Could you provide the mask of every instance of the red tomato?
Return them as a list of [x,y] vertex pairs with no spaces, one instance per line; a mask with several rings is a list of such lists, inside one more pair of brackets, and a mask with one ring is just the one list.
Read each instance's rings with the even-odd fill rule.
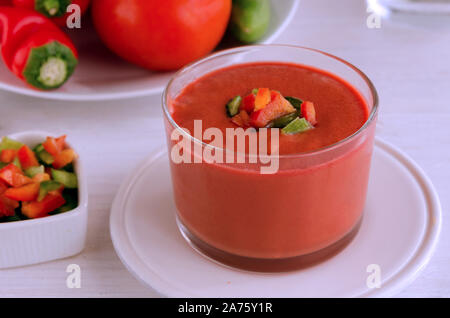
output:
[[95,26],[99,35],[103,41],[110,49],[123,58],[140,66],[153,70],[173,70],[202,57],[214,49],[221,39],[227,27],[231,11],[231,0],[96,0],[92,4],[92,15]]

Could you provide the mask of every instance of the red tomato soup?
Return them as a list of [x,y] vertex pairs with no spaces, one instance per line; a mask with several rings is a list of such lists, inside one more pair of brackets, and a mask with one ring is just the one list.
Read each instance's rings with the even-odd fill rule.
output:
[[[371,125],[362,133],[346,139],[356,133],[368,120],[370,109],[358,91],[342,79],[324,71],[301,65],[269,62],[236,65],[214,71],[192,81],[167,105],[174,122],[184,129],[194,132],[194,120],[202,120],[202,129],[213,127],[218,128],[225,134],[225,128],[237,128],[226,114],[225,106],[230,99],[237,95],[246,96],[255,88],[266,87],[279,92],[284,96],[294,96],[314,103],[318,122],[315,128],[299,134],[287,135],[280,133],[279,146],[279,170],[274,174],[261,174],[259,169],[262,164],[185,163],[177,164],[171,161],[174,195],[180,221],[191,234],[210,246],[234,255],[254,258],[273,259],[289,258],[316,252],[337,242],[354,229],[360,222],[365,204],[375,125]],[[166,120],[170,147],[177,143],[169,137],[173,128]]]

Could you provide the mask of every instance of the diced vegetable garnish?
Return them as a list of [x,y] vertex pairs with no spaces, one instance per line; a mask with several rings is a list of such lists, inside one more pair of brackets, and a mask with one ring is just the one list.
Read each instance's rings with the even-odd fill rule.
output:
[[78,191],[76,190],[70,189],[66,189],[63,193],[63,197],[66,201],[66,203],[62,206],[54,211],[49,213],[51,215],[62,213],[73,210],[73,209],[77,208],[78,204]]
[[45,171],[45,169],[43,165],[39,165],[41,166],[34,166],[29,168],[25,170],[25,175],[31,178],[32,178],[39,174],[43,174]]
[[242,99],[240,95],[236,96],[227,103],[226,107],[228,116],[231,117],[232,117],[239,113],[239,109],[241,104]]
[[23,203],[22,208],[22,213],[29,218],[38,218],[47,216],[51,212],[63,206],[66,202],[62,195],[58,193],[49,193],[41,202],[35,201],[31,202]]
[[1,151],[0,156],[0,161],[4,163],[11,163],[15,158],[17,154],[17,151],[13,149],[5,149]]
[[15,187],[19,187],[26,184],[31,182],[31,179],[22,174],[22,172],[17,166],[13,164],[10,164],[0,170],[0,180],[1,180],[10,186]]
[[265,127],[268,123],[277,118],[291,113],[295,112],[295,108],[280,94],[278,93],[274,99],[267,105],[262,109],[256,111],[251,114],[251,120],[252,126],[259,128]]
[[291,104],[294,107],[298,110],[300,111],[301,110],[301,106],[303,102],[302,100],[294,97],[285,97]]
[[249,113],[253,112],[255,107],[255,94],[251,93],[253,94],[250,94],[245,97],[244,98],[241,104],[241,110],[244,110]]
[[246,111],[242,110],[241,110],[239,114],[236,115],[231,119],[233,123],[240,127],[248,127],[250,122],[250,118]]
[[316,113],[315,108],[313,103],[306,101],[308,102],[304,102],[301,107],[301,113],[302,117],[303,117],[313,125],[315,125],[317,124]]
[[297,118],[298,118],[299,113],[300,112],[296,111],[292,113],[284,116],[279,117],[274,120],[273,121],[271,126],[275,128],[283,128],[289,124],[291,122]]
[[21,164],[22,169],[25,170],[31,167],[38,167],[39,165],[38,161],[34,153],[28,146],[24,145],[18,150],[17,155]]
[[8,198],[12,200],[19,201],[23,201],[27,202],[36,200],[38,196],[40,187],[38,183],[32,183],[16,188],[9,188],[9,189],[5,191],[4,195]]
[[19,203],[16,201],[9,199],[5,196],[3,194],[1,195],[0,196],[0,218],[3,217],[7,217],[14,216],[15,214],[15,209],[19,208]]
[[33,182],[39,183],[50,180],[51,178],[49,174],[47,173],[37,173],[32,179]]
[[37,201],[40,202],[46,197],[49,192],[60,190],[63,188],[63,185],[59,182],[51,180],[47,181],[45,181],[40,183],[39,194],[38,198],[37,196]]
[[46,141],[42,144],[44,148],[48,153],[54,157],[58,155],[64,148],[66,136],[64,134],[63,136],[56,138],[51,137],[47,137]]
[[[269,128],[282,128],[284,134],[293,134],[302,132],[311,129],[317,124],[316,111],[313,103],[294,97],[283,97],[279,91],[273,90],[266,88],[261,88],[257,89],[253,89],[251,93],[243,98],[240,104],[240,112],[235,113],[231,120],[234,124],[240,127]],[[227,113],[230,105],[231,104],[227,104]],[[237,110],[233,107],[233,113]]]
[[51,165],[54,161],[54,160],[53,156],[48,153],[44,148],[42,144],[39,144],[34,150],[39,160],[43,163],[47,165]]
[[20,162],[17,156],[16,156],[13,161],[12,164],[19,168],[21,171],[22,169],[22,167]]
[[55,158],[55,159],[53,163],[53,167],[57,169],[60,169],[73,162],[76,158],[76,154],[74,150],[72,149],[63,149]]
[[18,221],[30,218],[43,217],[64,212],[75,209],[78,205],[78,182],[73,163],[77,156],[74,150],[67,147],[65,141],[66,135],[58,138],[48,137],[43,143],[36,146],[32,149],[21,143],[6,137],[1,140],[0,149],[0,223]]
[[52,169],[51,171],[53,179],[54,180],[59,182],[69,189],[73,189],[78,187],[78,183],[76,174],[74,173],[69,172],[61,170]]
[[3,137],[2,140],[2,142],[0,144],[0,151],[7,149],[19,150],[24,144],[20,142],[13,140],[7,137]]
[[14,215],[15,213],[15,209],[19,207],[19,203],[6,197],[4,194],[7,190],[8,188],[1,180],[0,182],[0,219],[3,217],[9,217]]
[[259,88],[257,93],[255,97],[255,106],[254,110],[257,111],[266,107],[271,101],[271,91],[267,88]]
[[281,131],[285,134],[295,134],[309,130],[313,128],[313,126],[304,118],[297,118],[291,122],[285,127]]

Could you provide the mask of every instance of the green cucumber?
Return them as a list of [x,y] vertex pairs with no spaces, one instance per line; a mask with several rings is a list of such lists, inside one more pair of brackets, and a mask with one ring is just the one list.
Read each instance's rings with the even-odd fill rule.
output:
[[302,100],[294,97],[285,97],[285,99],[289,101],[291,105],[297,109],[299,111],[301,111],[301,106],[303,102]]
[[40,187],[38,199],[38,202],[40,202],[46,197],[49,192],[57,190],[61,188],[63,184],[57,181],[49,180],[50,181],[45,181],[40,183]]
[[242,99],[241,96],[237,95],[228,102],[226,106],[227,114],[230,117],[232,117],[238,114]]
[[33,178],[35,175],[46,172],[45,171],[45,169],[43,165],[36,167],[31,167],[25,170],[25,175],[31,178]]
[[291,122],[285,127],[281,131],[285,134],[295,134],[307,131],[313,128],[313,126],[304,118],[297,118]]
[[261,39],[265,34],[269,26],[271,15],[271,6],[269,0],[233,0],[232,12],[230,22],[230,30],[235,37],[242,42],[247,43],[252,43]]
[[296,111],[295,112],[279,117],[274,120],[273,121],[273,127],[276,128],[283,128],[289,124],[291,122],[297,118],[298,118],[300,112]]
[[23,143],[16,141],[5,136],[2,140],[0,144],[0,151],[9,149],[18,150],[24,145]]
[[53,180],[59,182],[63,184],[65,188],[71,189],[75,189],[78,188],[78,182],[76,174],[74,173],[69,172],[61,170],[51,169],[51,172]]

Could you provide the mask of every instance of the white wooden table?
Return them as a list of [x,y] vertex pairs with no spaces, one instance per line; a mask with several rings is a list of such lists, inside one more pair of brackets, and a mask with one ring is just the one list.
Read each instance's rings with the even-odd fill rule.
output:
[[[381,108],[378,135],[402,149],[418,162],[430,177],[439,192],[443,207],[444,221],[440,242],[434,257],[418,279],[398,296],[411,297],[450,297],[450,223],[445,215],[450,202],[450,27],[407,25],[383,20],[380,29],[369,29],[366,24],[367,14],[364,0],[303,0],[292,24],[276,42],[294,44],[325,50],[350,61],[365,71],[374,82],[380,94]],[[109,232],[109,212],[111,203],[118,188],[125,175],[145,156],[163,143],[160,96],[154,96],[124,101],[104,102],[67,102],[42,100],[0,92],[0,135],[32,129],[47,130],[56,133],[67,133],[72,141],[78,145],[88,170],[90,195],[88,235],[86,248],[82,254],[71,258],[27,267],[0,271],[0,297],[147,297],[156,295],[153,291],[140,284],[124,267],[114,251]],[[80,265],[82,272],[82,285],[80,289],[67,289],[66,284],[66,266],[73,263]]]

